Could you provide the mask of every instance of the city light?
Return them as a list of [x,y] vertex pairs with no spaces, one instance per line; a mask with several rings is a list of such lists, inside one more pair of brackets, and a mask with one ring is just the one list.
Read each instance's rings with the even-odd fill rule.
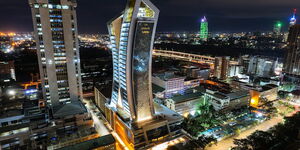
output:
[[14,90],[9,90],[8,93],[8,95],[13,96],[17,95],[16,94],[16,91]]

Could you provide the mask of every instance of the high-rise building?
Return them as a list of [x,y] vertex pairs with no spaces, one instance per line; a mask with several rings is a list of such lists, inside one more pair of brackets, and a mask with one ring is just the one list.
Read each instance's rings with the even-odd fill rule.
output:
[[275,75],[275,68],[279,67],[278,66],[278,60],[275,60],[263,57],[256,56],[252,56],[250,59],[248,69],[247,74],[262,77],[271,77]]
[[295,25],[297,21],[296,17],[296,13],[297,11],[298,10],[294,9],[293,15],[290,19],[290,26],[291,26]]
[[111,47],[113,58],[113,78],[112,97],[105,115],[110,124],[128,149],[139,149],[155,145],[161,141],[164,141],[170,137],[177,128],[172,128],[180,123],[181,118],[173,114],[167,109],[153,102],[152,87],[152,72],[151,68],[152,64],[152,52],[159,11],[149,0],[128,0],[125,11],[108,23],[108,28],[111,41]]
[[151,61],[154,38],[159,12],[159,11],[153,4],[148,1],[134,0],[129,0],[125,12],[113,20],[108,25],[112,45],[113,61],[114,72],[113,75],[113,83],[112,100],[111,105],[118,107],[128,114],[133,121],[138,122],[151,119],[154,112],[152,100],[151,77]]
[[208,22],[205,16],[201,19],[200,30],[200,40],[205,41],[209,40],[208,39]]
[[10,79],[16,80],[15,69],[14,65],[14,61],[10,61],[6,62],[0,62],[0,83],[3,79],[4,83],[6,81],[10,81]]
[[285,59],[284,64],[283,71],[285,74],[287,76],[299,78],[300,76],[300,60],[299,62],[300,56],[300,25],[295,25],[290,27],[288,41],[288,47],[286,51]]
[[274,24],[274,28],[273,31],[276,35],[280,35],[281,34],[282,24],[280,21],[278,21]]
[[77,5],[76,0],[28,0],[31,7],[35,37],[37,46],[37,52],[39,63],[40,74],[42,83],[44,100],[47,100],[49,106],[51,106],[54,116],[60,117],[62,116],[85,112],[86,110],[80,102],[82,96],[81,77],[78,41],[76,10]]
[[214,69],[214,76],[222,80],[223,80],[227,79],[228,75],[229,68],[230,62],[230,58],[228,57],[222,56],[224,57],[217,57],[215,58]]

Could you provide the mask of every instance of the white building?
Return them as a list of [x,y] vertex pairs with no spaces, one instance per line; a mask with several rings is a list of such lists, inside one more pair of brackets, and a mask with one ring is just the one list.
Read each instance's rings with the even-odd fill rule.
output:
[[32,12],[35,39],[37,46],[37,52],[39,63],[39,67],[43,90],[43,96],[44,98],[52,108],[54,115],[58,117],[68,115],[85,112],[86,111],[84,107],[80,102],[82,96],[81,77],[78,41],[76,9],[77,5],[76,0],[29,0]]

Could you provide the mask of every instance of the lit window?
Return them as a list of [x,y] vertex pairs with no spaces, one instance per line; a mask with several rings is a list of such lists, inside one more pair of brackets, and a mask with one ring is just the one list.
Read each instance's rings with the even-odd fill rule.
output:
[[56,5],[57,10],[58,9],[61,9],[62,8],[61,5]]
[[51,3],[50,5],[49,3],[48,8],[53,9],[53,5]]
[[62,9],[69,9],[69,6],[65,5],[64,6],[63,4]]
[[40,17],[40,14],[36,14],[36,17]]
[[47,4],[43,4],[42,6],[43,8],[47,8],[49,6]]
[[39,4],[34,4],[34,8],[39,8]]

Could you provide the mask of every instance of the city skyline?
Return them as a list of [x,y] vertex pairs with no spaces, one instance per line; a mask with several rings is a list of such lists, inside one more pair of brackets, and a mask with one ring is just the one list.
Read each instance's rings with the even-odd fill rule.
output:
[[300,147],[300,25],[298,20],[296,0],[266,0],[261,2],[257,0],[248,1],[228,0],[224,2],[220,0],[191,0],[187,1],[177,0],[50,0],[11,0],[7,2],[0,0],[0,4],[6,4],[0,11],[3,21],[0,25],[0,150],[16,149],[29,150],[88,150],[92,149],[111,150],[168,150],[172,149],[231,150],[249,149],[258,150],[270,149],[279,150],[289,150]]
[[[206,15],[210,20],[210,27],[212,32],[224,32],[257,31],[271,31],[273,26],[274,22],[278,20],[283,22],[283,31],[287,31],[289,20],[292,15],[293,9],[300,7],[295,0],[290,0],[284,3],[286,5],[281,5],[279,1],[252,2],[237,2],[232,0],[227,2],[224,4],[217,0],[212,3],[207,1],[201,2],[194,0],[188,3],[174,0],[172,1],[162,1],[154,0],[153,2],[160,9],[169,10],[162,12],[160,20],[161,20],[158,24],[158,32],[181,31],[197,31],[199,22],[201,21],[201,16]],[[78,1],[78,13],[79,33],[107,33],[105,24],[116,14],[121,12],[124,7],[125,1],[101,1],[91,0],[89,1]],[[22,2],[14,0],[7,2],[1,0],[0,3],[4,8],[0,10],[1,18],[6,21],[0,25],[0,30],[3,31],[32,32],[33,30],[32,26],[30,23],[30,9],[28,9],[26,1]],[[8,14],[4,12],[13,12]],[[167,9],[171,7],[175,9]],[[96,19],[88,19],[90,18],[98,18]]]

